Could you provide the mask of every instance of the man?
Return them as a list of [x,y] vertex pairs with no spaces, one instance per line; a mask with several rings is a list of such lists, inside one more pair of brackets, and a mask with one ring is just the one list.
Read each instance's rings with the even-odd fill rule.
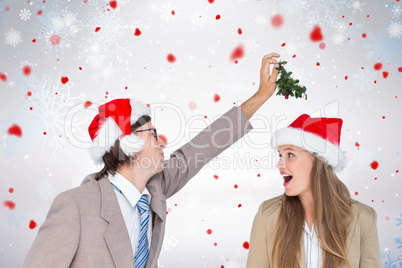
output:
[[108,267],[155,268],[162,246],[166,221],[166,199],[177,192],[207,163],[251,130],[248,119],[274,94],[278,71],[274,68],[270,76],[269,71],[270,64],[278,67],[275,57],[280,57],[276,52],[263,57],[260,75],[260,85],[257,92],[239,107],[234,107],[204,130],[188,143],[173,153],[167,162],[163,164],[163,150],[165,143],[157,137],[156,130],[150,121],[149,111],[143,103],[126,100],[114,100],[99,107],[99,113],[92,122],[89,128],[89,133],[96,147],[91,151],[95,162],[104,163],[104,168],[99,172],[86,177],[80,187],[65,192],[56,197],[24,263],[24,267]]

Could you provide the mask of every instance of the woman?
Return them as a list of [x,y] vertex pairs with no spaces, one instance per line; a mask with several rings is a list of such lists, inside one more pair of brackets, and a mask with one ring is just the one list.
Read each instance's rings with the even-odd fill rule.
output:
[[247,264],[247,268],[262,267],[282,268],[297,267],[323,267],[327,268],[350,267],[359,267],[363,268],[380,267],[380,259],[378,237],[376,222],[376,212],[370,207],[351,199],[348,189],[338,178],[335,173],[341,171],[345,166],[346,160],[339,146],[341,133],[342,120],[334,118],[312,118],[305,114],[297,118],[291,125],[276,132],[272,140],[273,147],[278,149],[280,159],[277,166],[284,179],[285,194],[262,203],[255,217],[251,233],[249,254]]

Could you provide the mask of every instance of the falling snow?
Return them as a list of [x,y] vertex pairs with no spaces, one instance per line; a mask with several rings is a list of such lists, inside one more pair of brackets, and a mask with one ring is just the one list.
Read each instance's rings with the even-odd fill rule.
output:
[[29,20],[32,14],[31,13],[29,9],[28,11],[25,7],[22,11],[21,9],[19,15],[21,19],[22,20],[26,21]]
[[20,43],[22,42],[21,33],[21,31],[18,31],[12,28],[6,33],[4,33],[5,37],[5,44],[11,45],[11,46],[15,47]]

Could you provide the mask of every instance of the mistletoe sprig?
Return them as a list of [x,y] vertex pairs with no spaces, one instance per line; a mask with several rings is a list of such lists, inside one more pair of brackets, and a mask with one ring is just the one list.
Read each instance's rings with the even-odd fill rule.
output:
[[291,77],[292,72],[288,72],[284,67],[287,63],[286,61],[279,61],[279,68],[275,68],[279,71],[280,78],[279,78],[276,83],[278,87],[278,91],[276,95],[281,95],[285,96],[285,100],[289,98],[289,95],[296,98],[301,98],[304,96],[307,101],[306,87],[304,86],[300,86],[299,83],[300,82],[297,78],[296,80]]

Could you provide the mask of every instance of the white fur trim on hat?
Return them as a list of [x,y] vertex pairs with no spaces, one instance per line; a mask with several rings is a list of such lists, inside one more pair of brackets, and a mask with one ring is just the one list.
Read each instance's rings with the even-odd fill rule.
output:
[[[105,122],[101,127],[92,143],[93,147],[89,149],[90,154],[95,164],[99,165],[103,164],[103,156],[113,147],[115,143],[123,133],[115,122],[112,118],[107,118]],[[134,134],[124,136],[120,142],[120,146],[124,153],[128,156],[130,156],[142,150],[145,143],[140,137]]]
[[131,108],[131,110],[132,108],[130,122],[131,120],[131,125],[135,124],[140,117],[146,115],[150,116],[151,112],[151,109],[147,105],[140,101],[130,101]]
[[301,148],[311,153],[315,153],[324,160],[327,164],[331,166],[334,172],[339,173],[345,168],[347,163],[345,153],[338,145],[335,145],[319,136],[309,132],[303,131],[300,129],[290,127],[279,129],[274,135],[271,140],[272,147],[276,149],[282,145],[293,145]]

